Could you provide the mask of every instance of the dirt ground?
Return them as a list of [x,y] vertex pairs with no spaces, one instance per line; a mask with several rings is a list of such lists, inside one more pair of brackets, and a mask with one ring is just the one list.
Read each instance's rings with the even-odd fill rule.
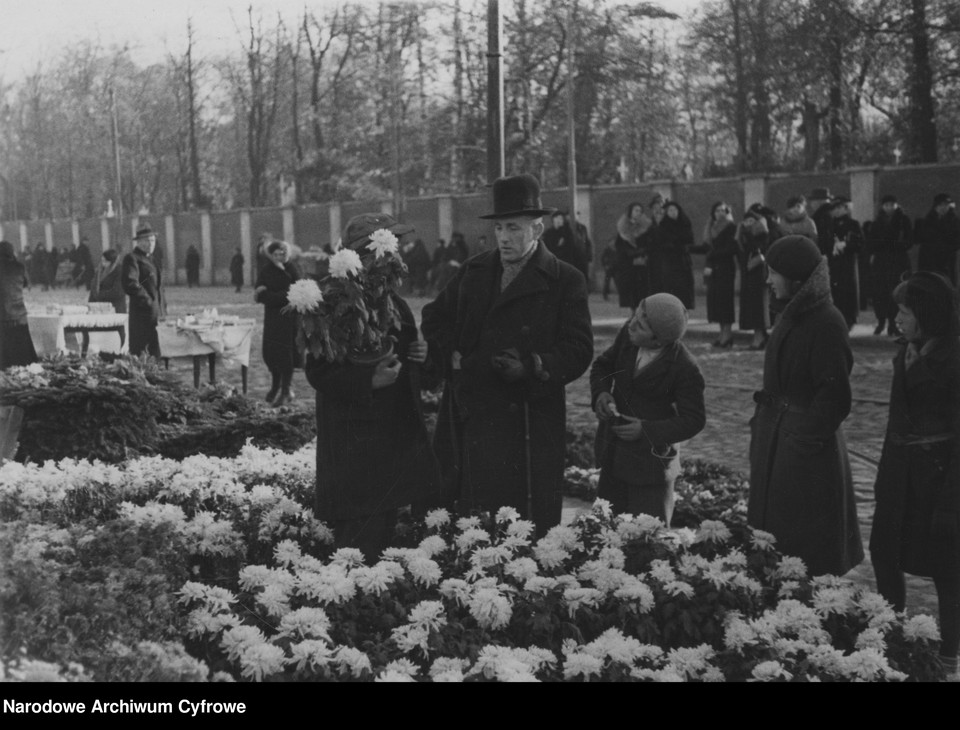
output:
[[[763,353],[743,349],[749,340],[749,333],[736,333],[737,341],[734,349],[719,350],[710,346],[716,338],[716,326],[706,324],[702,292],[698,297],[698,308],[692,312],[686,343],[701,366],[707,383],[707,426],[699,435],[680,447],[682,455],[721,463],[747,474],[749,435],[747,422],[753,410],[752,392],[760,387]],[[890,338],[872,336],[873,315],[864,311],[851,336],[855,357],[853,376],[854,407],[843,428],[848,441],[864,545],[868,543],[873,511],[873,485],[887,419],[887,399],[895,347]],[[215,306],[220,313],[258,320],[251,347],[248,396],[261,398],[269,388],[269,374],[261,362],[263,307],[255,303],[249,286],[238,294],[230,287],[167,288],[168,316],[174,318]],[[608,303],[595,293],[590,298],[595,330],[595,355],[609,346],[628,312],[617,306],[614,294]],[[571,429],[594,429],[597,422],[590,408],[588,373],[568,386],[568,422]],[[931,580],[912,577],[908,579],[908,608],[936,615],[936,602]],[[29,308],[53,302],[79,304],[86,301],[86,290],[61,289],[44,292],[34,288],[24,294]],[[294,376],[295,408],[313,409],[315,394],[299,370]],[[869,557],[847,576],[874,588],[874,579]],[[240,368],[220,363],[217,367],[217,379],[240,387]],[[186,382],[192,382],[193,368],[190,359],[171,360],[171,369],[181,374]],[[407,299],[417,317],[427,299]],[[575,500],[568,500],[567,515],[588,506]]]

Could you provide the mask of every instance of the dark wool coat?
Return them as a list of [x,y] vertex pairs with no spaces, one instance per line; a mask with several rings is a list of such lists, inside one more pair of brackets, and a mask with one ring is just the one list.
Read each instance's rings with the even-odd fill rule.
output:
[[29,279],[31,284],[41,286],[49,286],[49,280],[48,261],[49,255],[45,248],[39,246],[34,248],[29,267]]
[[732,324],[735,320],[735,283],[737,267],[738,244],[736,237],[736,225],[731,221],[712,237],[708,244],[705,266],[711,268],[711,276],[706,280],[707,296],[707,318],[710,323]]
[[755,253],[765,254],[773,240],[769,231],[753,234],[740,227],[738,234],[739,260],[741,275],[739,329],[744,330],[766,330],[770,325],[770,320],[768,304],[767,268],[764,262],[749,269],[749,262]]
[[880,209],[875,220],[864,225],[864,255],[868,257],[872,279],[872,283],[874,296],[888,297],[901,280],[904,273],[912,270],[908,252],[912,244],[912,226],[909,218],[898,206],[890,216]]
[[[640,246],[641,238],[652,225],[652,220],[645,215],[638,223],[628,219],[627,214],[622,214],[617,224],[617,236],[614,241],[614,251],[613,274],[618,293],[619,305],[633,310],[650,292],[648,252],[646,246]],[[644,265],[636,265],[641,260],[647,261]]]
[[637,441],[622,441],[613,433],[611,420],[599,422],[595,443],[596,464],[601,470],[599,496],[604,497],[605,488],[612,477],[628,483],[644,485],[661,485],[665,483],[667,471],[675,470],[679,463],[678,452],[670,459],[659,458],[653,454],[653,448],[660,454],[667,453],[676,443],[688,440],[701,431],[705,425],[704,380],[698,365],[681,342],[673,343],[638,374],[634,373],[639,348],[630,342],[626,324],[618,334],[613,344],[595,360],[590,373],[591,399],[593,407],[601,393],[608,392],[613,395],[619,414],[641,418],[644,435]]
[[199,276],[201,260],[200,254],[197,248],[192,244],[187,250],[185,260],[186,275],[188,284],[199,284]]
[[[871,558],[890,563],[911,574],[933,576],[960,573],[960,340],[952,338],[939,341],[909,369],[905,369],[905,344],[895,356],[888,426],[875,486],[876,507],[870,541]],[[926,444],[914,443],[922,436],[947,436],[947,440]]]
[[121,276],[122,288],[129,298],[128,311],[129,353],[136,355],[148,350],[155,358],[160,356],[157,340],[157,323],[166,310],[161,275],[150,256],[137,248],[125,255],[121,264]]
[[[527,519],[534,519],[540,535],[560,521],[566,433],[565,385],[585,373],[593,358],[593,338],[585,281],[580,272],[559,260],[540,242],[528,262],[503,292],[498,291],[502,269],[498,250],[481,253],[467,260],[450,284],[422,310],[422,331],[446,378],[434,442],[442,472],[446,501],[459,500],[461,510],[475,505],[493,511],[504,505],[516,508]],[[540,356],[546,381],[531,374],[512,384],[505,384],[492,368],[492,356],[515,347],[532,370],[532,354]],[[528,403],[530,472],[533,495],[533,514],[528,510],[524,422],[524,402]],[[461,355],[459,372],[450,368],[454,351]]]
[[263,356],[264,363],[270,371],[289,372],[296,368],[302,367],[302,358],[296,344],[296,338],[298,323],[298,315],[294,312],[283,313],[281,309],[288,304],[287,293],[292,283],[300,278],[298,269],[292,262],[285,262],[283,270],[271,262],[260,270],[255,287],[265,286],[266,290],[255,295],[255,301],[264,305]]
[[657,258],[659,262],[661,290],[678,297],[687,309],[693,309],[695,305],[694,279],[691,252],[695,243],[692,225],[688,217],[681,210],[678,218],[674,220],[669,215],[665,215],[658,225],[657,238]]
[[242,287],[244,280],[244,263],[245,263],[243,255],[239,253],[235,253],[231,259],[230,266],[231,284],[236,287]]
[[394,349],[402,363],[399,377],[393,385],[377,389],[372,388],[373,365],[359,365],[349,362],[333,363],[307,355],[305,369],[307,380],[316,389],[317,441],[316,517],[326,521],[349,520],[386,512],[407,505],[432,506],[439,501],[440,476],[436,459],[431,449],[422,409],[420,365],[407,360],[408,345],[418,338],[415,320],[408,305],[398,296],[393,297],[401,317],[401,328],[391,333],[398,339]]
[[[26,307],[22,291],[28,282],[25,266],[17,260],[10,245],[10,251],[0,252],[0,370],[17,365],[27,365],[37,361],[37,356],[29,331]],[[9,245],[4,241],[5,248]]]
[[950,208],[942,218],[933,208],[917,225],[916,237],[919,244],[918,255],[918,269],[933,271],[947,276],[956,286],[957,282],[956,265],[957,253],[960,248],[960,221],[954,209]]
[[832,236],[846,242],[846,246],[840,254],[834,256],[832,245],[828,258],[830,274],[831,292],[834,305],[840,310],[849,328],[856,323],[860,309],[858,270],[858,256],[863,244],[863,235],[860,223],[847,215],[833,219]]
[[802,235],[808,238],[815,243],[818,241],[818,234],[817,227],[812,218],[805,211],[799,216],[795,216],[789,212],[784,215],[779,224],[780,232],[782,236],[791,235]]
[[851,473],[841,426],[851,408],[851,395],[849,377],[853,362],[846,324],[841,314],[831,302],[827,261],[823,259],[809,279],[787,304],[772,331],[765,353],[763,391],[755,395],[757,406],[751,422],[749,525],[773,533],[780,552],[802,558],[813,576],[828,573],[842,575],[861,562],[864,556],[858,524]]
[[543,234],[543,241],[549,251],[555,255],[558,259],[567,263],[580,271],[586,278],[588,269],[588,260],[586,248],[584,242],[580,236],[574,236],[571,227],[567,222],[559,227],[547,229]]
[[818,245],[822,254],[826,256],[830,256],[832,252],[834,242],[833,225],[833,218],[831,213],[829,204],[822,204],[812,215],[812,219],[815,225],[817,233],[817,237],[815,241]]

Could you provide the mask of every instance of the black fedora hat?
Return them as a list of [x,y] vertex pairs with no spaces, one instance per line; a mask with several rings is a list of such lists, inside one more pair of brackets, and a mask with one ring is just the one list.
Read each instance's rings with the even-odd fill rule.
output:
[[156,232],[151,228],[149,224],[145,224],[137,228],[135,235],[133,240],[138,240],[147,238],[151,236],[156,236]]
[[521,216],[537,217],[554,214],[555,208],[544,208],[541,201],[539,180],[531,174],[524,174],[499,178],[493,184],[493,195],[494,213],[478,216],[482,219],[494,219]]

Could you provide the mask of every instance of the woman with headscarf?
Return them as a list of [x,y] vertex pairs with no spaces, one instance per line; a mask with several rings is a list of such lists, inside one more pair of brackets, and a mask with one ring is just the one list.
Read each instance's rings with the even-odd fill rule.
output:
[[36,362],[38,358],[30,334],[23,293],[24,287],[29,283],[24,265],[17,259],[13,244],[7,241],[0,241],[0,370],[13,366],[21,366]]
[[731,208],[727,203],[720,201],[711,206],[711,215],[705,231],[703,248],[706,252],[704,279],[707,292],[707,320],[720,325],[719,339],[712,344],[716,347],[725,348],[731,347],[733,342],[732,326],[735,320],[735,285],[738,248],[736,235],[737,227],[733,220]]
[[763,389],[754,394],[756,408],[751,424],[748,525],[774,534],[781,553],[802,558],[812,576],[826,574],[843,575],[861,562],[864,556],[858,523],[852,477],[841,425],[851,410],[850,374],[853,362],[846,321],[832,302],[828,264],[813,241],[796,235],[781,238],[769,248],[765,258],[769,269],[768,283],[782,307],[764,354]]
[[664,206],[664,216],[658,225],[657,236],[657,250],[659,261],[662,291],[676,296],[689,311],[695,307],[695,292],[691,250],[695,243],[692,223],[679,204],[675,201],[667,201]]
[[614,246],[615,254],[613,278],[618,292],[619,305],[634,310],[639,303],[649,292],[649,275],[648,258],[646,250],[640,246],[640,239],[652,224],[651,220],[645,213],[643,205],[639,202],[629,203],[625,212],[617,221],[617,235]]
[[300,278],[297,267],[288,260],[288,245],[283,241],[271,241],[264,250],[270,261],[261,268],[255,285],[254,296],[256,302],[264,305],[263,360],[271,375],[271,387],[266,396],[266,402],[276,407],[292,402],[294,396],[291,386],[294,369],[302,366],[302,359],[296,343],[298,316],[295,312],[281,311],[288,303],[287,294],[291,285]]

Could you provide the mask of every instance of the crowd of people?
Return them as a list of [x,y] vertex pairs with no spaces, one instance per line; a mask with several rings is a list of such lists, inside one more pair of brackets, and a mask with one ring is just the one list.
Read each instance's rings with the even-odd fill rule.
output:
[[[600,495],[617,513],[648,514],[671,526],[681,444],[701,432],[710,417],[701,367],[683,342],[694,301],[693,252],[704,252],[708,319],[721,327],[715,347],[729,348],[739,304],[739,328],[753,331],[752,349],[765,350],[750,422],[748,524],[773,535],[781,552],[803,559],[811,575],[843,575],[865,559],[843,427],[852,406],[850,330],[864,304],[859,286],[866,286],[877,317],[877,331],[898,336],[885,438],[875,486],[876,512],[869,546],[879,592],[899,611],[906,605],[905,573],[932,577],[938,595],[943,668],[956,674],[960,632],[960,321],[955,278],[960,229],[950,196],[938,194],[928,215],[912,223],[891,195],[883,198],[875,219],[862,226],[852,215],[850,200],[821,189],[790,199],[782,216],[759,202],[735,222],[730,204],[717,201],[699,243],[682,205],[661,196],[626,207],[609,261],[621,304],[631,312],[611,345],[596,357],[586,275],[590,258],[587,231],[541,203],[539,181],[530,174],[500,178],[492,185],[492,211],[480,217],[492,225],[493,243],[471,256],[459,233],[429,254],[411,228],[380,212],[350,219],[337,246],[371,257],[370,238],[382,228],[397,234],[416,297],[435,289],[418,325],[401,293],[391,294],[399,318],[390,353],[376,362],[329,362],[297,347],[297,314],[286,307],[290,286],[307,274],[293,261],[295,249],[265,232],[260,239],[254,297],[264,308],[263,358],[272,376],[267,399],[274,406],[292,402],[291,377],[301,366],[316,394],[317,444],[316,516],[333,527],[337,547],[357,547],[373,560],[391,543],[398,513],[403,509],[510,510],[528,521],[538,538],[560,523],[566,435],[566,386],[589,372]],[[153,259],[157,235],[146,225],[138,228],[130,254],[107,257],[91,277],[91,297],[129,298],[130,352],[159,356],[155,327],[164,310],[162,270]],[[8,242],[0,244],[1,359],[3,367],[34,361],[22,293],[29,276]],[[437,425],[428,433],[420,390],[442,389]],[[908,250],[917,244],[919,270],[912,271]]]
[[875,334],[899,335],[892,292],[903,277],[911,272],[910,248],[917,246],[917,268],[942,274],[957,285],[957,254],[960,249],[960,224],[952,198],[944,192],[935,196],[928,214],[914,221],[903,211],[894,195],[884,195],[873,219],[862,223],[854,216],[850,198],[832,195],[828,189],[816,188],[806,197],[800,195],[789,198],[782,214],[759,202],[748,207],[740,221],[734,220],[731,205],[724,201],[715,202],[703,233],[697,241],[691,223],[680,204],[657,194],[646,204],[631,202],[617,223],[617,235],[603,255],[604,278],[603,295],[609,297],[611,281],[615,284],[620,305],[633,310],[641,299],[653,293],[668,292],[678,297],[690,309],[695,308],[693,253],[706,254],[703,275],[707,298],[707,318],[721,328],[715,346],[732,347],[734,323],[753,334],[749,349],[764,349],[776,302],[769,300],[764,257],[769,246],[784,235],[797,234],[813,240],[828,262],[831,294],[849,329],[857,322],[861,311],[871,304],[876,317]]

